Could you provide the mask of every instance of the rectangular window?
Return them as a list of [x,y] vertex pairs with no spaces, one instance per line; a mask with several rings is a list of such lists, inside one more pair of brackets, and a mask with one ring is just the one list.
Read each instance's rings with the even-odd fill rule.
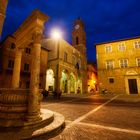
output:
[[15,44],[13,43],[12,44],[11,42],[10,49],[14,49],[15,48]]
[[67,62],[67,54],[68,53],[64,52],[64,62]]
[[79,43],[79,39],[80,38],[76,37],[76,45],[80,44]]
[[39,88],[41,89],[41,85],[42,86],[40,82],[39,84]]
[[109,78],[109,83],[114,83],[114,78]]
[[106,46],[105,49],[106,53],[112,52],[112,46]]
[[107,61],[106,62],[106,69],[113,69],[114,67],[114,61],[113,60],[109,60]]
[[30,81],[26,81],[26,89],[29,89],[30,87]]
[[29,48],[25,48],[25,53],[27,54],[31,54],[31,49]]
[[29,64],[25,63],[24,66],[24,71],[27,72],[29,71]]
[[128,67],[128,59],[121,59],[120,62],[120,66],[121,68],[125,68]]
[[8,69],[13,69],[14,65],[14,60],[9,60],[8,63]]
[[125,48],[125,43],[120,43],[118,46],[118,50],[121,51],[125,51],[126,47]]
[[140,67],[140,58],[137,58],[136,61],[138,67]]
[[137,48],[135,49],[140,48],[140,41],[136,41],[135,43],[134,41],[134,47]]
[[75,65],[76,63],[76,58],[73,54],[72,59],[72,64]]
[[19,82],[19,86],[21,89],[22,85],[22,81]]

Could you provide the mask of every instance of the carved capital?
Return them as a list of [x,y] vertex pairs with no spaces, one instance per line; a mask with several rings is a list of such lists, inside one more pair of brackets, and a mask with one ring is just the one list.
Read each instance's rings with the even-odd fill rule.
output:
[[40,32],[37,32],[33,33],[33,34],[32,38],[34,43],[39,43],[40,45],[42,38],[42,33]]

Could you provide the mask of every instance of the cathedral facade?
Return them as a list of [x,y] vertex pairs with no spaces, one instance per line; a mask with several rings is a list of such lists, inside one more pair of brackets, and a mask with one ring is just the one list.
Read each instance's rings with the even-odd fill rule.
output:
[[[85,31],[84,24],[81,19],[77,19],[74,23],[73,27],[72,36],[72,45],[62,39],[57,40],[57,41],[50,38],[50,39],[42,37],[41,44],[41,51],[40,74],[40,88],[43,89],[49,90],[50,92],[52,91],[61,89],[63,93],[86,93],[87,91],[87,69],[86,46],[86,35]],[[29,36],[31,35],[27,33],[26,26],[26,24],[32,24],[32,27],[34,23],[31,22],[34,17],[34,14],[38,13],[43,17],[40,13],[42,12],[33,12],[25,21],[21,26],[13,35],[9,36],[2,42],[1,43],[0,54],[1,52],[0,73],[0,88],[10,88],[12,83],[12,75],[15,63],[15,58],[17,46],[17,39],[20,34],[22,30],[23,40]],[[30,88],[30,75],[31,71],[30,71],[32,59],[34,59],[32,55],[32,41],[33,36],[31,34],[32,37],[27,40],[25,40],[25,42],[22,48],[22,56],[21,63],[19,88],[26,89]]]

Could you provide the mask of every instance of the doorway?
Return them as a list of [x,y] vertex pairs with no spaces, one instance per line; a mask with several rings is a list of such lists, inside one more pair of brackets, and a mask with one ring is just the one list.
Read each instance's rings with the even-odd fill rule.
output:
[[138,94],[137,81],[136,79],[128,79],[129,91],[130,94]]

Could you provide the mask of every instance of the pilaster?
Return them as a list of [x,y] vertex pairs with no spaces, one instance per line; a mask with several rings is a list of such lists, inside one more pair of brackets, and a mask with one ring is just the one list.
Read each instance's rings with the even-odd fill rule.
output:
[[19,88],[20,76],[21,64],[22,50],[17,48],[15,55],[14,67],[13,71],[12,82],[12,86],[11,84],[12,88]]

